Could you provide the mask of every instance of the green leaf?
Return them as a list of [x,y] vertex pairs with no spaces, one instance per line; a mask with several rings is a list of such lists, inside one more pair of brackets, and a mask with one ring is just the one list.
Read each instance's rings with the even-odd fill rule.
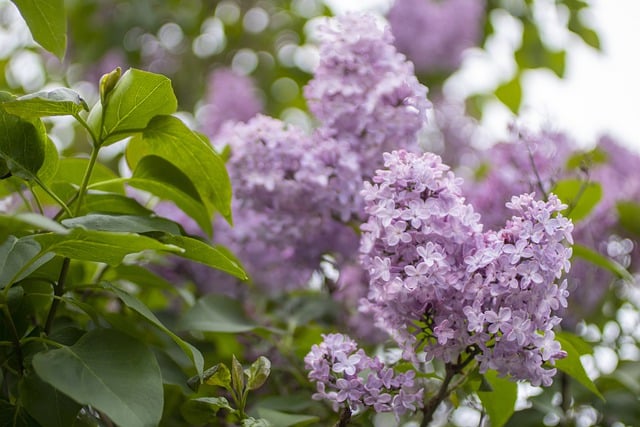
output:
[[231,391],[231,374],[226,365],[222,363],[218,363],[218,364],[206,370],[200,375],[196,375],[188,380],[188,385],[192,390],[197,391],[200,384],[203,383],[213,386],[219,386]]
[[604,269],[609,271],[619,278],[632,282],[635,281],[633,277],[624,266],[609,258],[604,256],[589,248],[575,243],[572,247],[573,253],[572,257],[578,257],[586,260]]
[[189,178],[170,162],[160,157],[153,155],[149,155],[144,157],[138,162],[131,178],[127,181],[129,185],[151,193],[162,199],[171,201],[189,216],[211,237],[212,231],[212,219],[197,190]]
[[489,383],[493,391],[478,391],[477,393],[491,421],[491,427],[501,427],[506,423],[514,412],[517,395],[517,384],[507,379],[498,377],[497,371],[489,370],[484,375],[485,380]]
[[307,415],[291,414],[263,407],[259,407],[255,411],[259,417],[268,421],[271,425],[281,427],[297,427],[316,423],[320,420],[317,416]]
[[271,370],[271,364],[270,360],[263,356],[260,356],[245,372],[247,376],[247,388],[250,390],[254,390],[262,386],[266,381],[270,374]]
[[[27,412],[44,427],[67,427],[72,426],[81,408],[79,404],[40,379],[35,373],[30,373],[23,378],[20,384],[20,391],[21,399]],[[47,395],[47,399],[42,397]]]
[[224,251],[201,241],[197,239],[185,236],[168,235],[164,235],[157,238],[163,243],[176,246],[185,250],[177,255],[225,272],[244,280],[248,278],[242,267],[233,259],[226,255]]
[[574,221],[578,221],[588,216],[589,214],[598,203],[602,197],[602,188],[600,184],[596,182],[587,182],[577,179],[568,179],[557,182],[552,192],[558,196],[562,202],[568,205],[568,208],[562,213]]
[[235,392],[235,396],[243,396],[245,389],[245,384],[244,373],[242,365],[233,354],[231,365],[231,380],[232,388]]
[[123,215],[95,214],[88,214],[88,215],[62,220],[63,225],[69,228],[82,228],[92,230],[118,232],[145,233],[157,231],[172,234],[181,234],[179,226],[172,221],[163,218],[147,216]]
[[576,380],[597,396],[604,401],[605,400],[603,396],[592,381],[587,375],[580,359],[580,352],[567,340],[560,336],[556,336],[557,341],[560,342],[562,348],[567,354],[567,358],[556,360],[555,365],[557,369],[567,374]]
[[126,255],[148,250],[172,252],[180,252],[179,248],[161,243],[151,238],[133,233],[121,233],[90,230],[75,228],[68,235],[52,234],[48,233],[29,237],[23,239],[31,239],[40,244],[43,252],[51,252],[68,258],[97,262],[102,262],[114,266],[120,264]]
[[42,183],[49,183],[54,178],[58,171],[60,161],[58,152],[57,148],[51,139],[47,138],[44,148],[44,158],[43,163],[37,174]]
[[28,26],[35,41],[39,43],[42,47],[55,55],[62,61],[65,54],[67,41],[66,36],[67,29],[65,11],[64,0],[11,0],[19,9]]
[[43,427],[38,423],[20,406],[15,406],[6,401],[0,399],[0,425],[8,427]]
[[52,116],[75,115],[84,110],[89,111],[88,106],[82,97],[76,92],[67,88],[57,88],[49,91],[42,91],[31,94],[25,95],[11,101],[5,102],[1,105],[7,112],[25,118],[37,118],[47,116]]
[[[122,139],[135,133],[146,127],[155,116],[175,113],[177,106],[177,100],[173,91],[170,80],[164,76],[136,69],[129,69],[119,79],[109,94],[107,104],[103,114],[103,104],[97,103],[92,109],[88,118],[88,122],[100,139],[104,146]],[[104,115],[104,121],[100,130],[100,124]]]
[[117,331],[108,329],[98,329],[89,332],[72,346],[37,354],[33,357],[33,366],[36,372],[43,380],[81,404],[91,406],[104,413],[117,424],[132,427],[153,427],[159,425],[163,408],[163,387],[160,369],[152,352],[137,340]]
[[593,350],[592,346],[580,337],[575,334],[568,331],[559,331],[555,333],[556,337],[571,344],[575,348],[579,355],[592,354]]
[[632,201],[622,201],[617,203],[616,207],[618,212],[619,222],[623,228],[639,237],[640,235],[640,204]]
[[195,305],[186,312],[178,324],[178,329],[183,330],[190,330],[204,332],[216,332],[237,333],[250,331],[256,329],[257,325],[254,322],[247,318],[241,305],[238,301],[229,297],[220,295],[210,294],[198,300]]
[[[135,136],[130,142],[125,152],[128,165],[134,171],[138,164],[145,156],[154,155],[162,158],[171,163],[185,175],[195,187],[207,210],[208,215],[212,216],[216,210],[230,222],[231,218],[231,184],[223,161],[213,149],[206,139],[188,128],[180,119],[170,116],[159,116],[152,119],[142,134]],[[179,188],[183,191],[189,191],[185,188]]]
[[241,427],[273,427],[273,425],[267,420],[263,418],[261,418],[257,419],[252,417],[248,417],[243,419],[241,423]]
[[120,214],[127,215],[146,216],[150,216],[154,213],[143,206],[135,200],[120,194],[96,192],[90,191],[85,196],[83,206],[80,210],[80,215],[85,215],[91,213]]
[[162,322],[150,311],[148,307],[135,297],[112,285],[103,283],[106,288],[117,295],[120,300],[128,307],[136,312],[145,319],[165,333],[178,345],[192,362],[199,375],[203,375],[204,360],[202,355],[199,350],[179,337],[162,324]]
[[6,215],[0,214],[0,243],[3,243],[10,235],[15,234],[19,231],[29,230],[30,231],[42,230],[65,234],[70,231],[58,223],[42,215],[33,213],[21,213],[14,215]]
[[181,413],[187,422],[192,425],[200,425],[218,422],[219,420],[216,415],[221,409],[225,409],[229,411],[234,411],[225,397],[202,397],[200,398],[190,399],[181,406]]
[[514,114],[518,114],[522,98],[522,89],[519,75],[516,75],[513,79],[501,85],[495,90],[495,94],[498,99],[511,110]]
[[47,140],[45,127],[39,119],[30,121],[8,113],[2,107],[5,102],[14,98],[6,92],[0,92],[0,112],[0,158],[4,160],[10,171],[15,175],[26,180],[33,180],[44,163],[45,155],[45,144]]
[[0,246],[0,289],[4,289],[5,287],[26,277],[39,267],[53,258],[54,254],[44,254],[39,243],[27,238],[18,239],[14,236],[9,236]]

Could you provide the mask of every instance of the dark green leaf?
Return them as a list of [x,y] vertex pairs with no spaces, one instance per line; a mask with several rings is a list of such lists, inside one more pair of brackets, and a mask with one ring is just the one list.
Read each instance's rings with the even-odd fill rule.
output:
[[609,271],[619,278],[633,282],[634,280],[633,276],[621,265],[612,259],[608,258],[589,248],[578,244],[573,244],[573,257],[578,257],[586,260],[604,269]]
[[176,246],[184,249],[184,252],[178,253],[177,255],[184,258],[189,259],[208,266],[228,273],[243,280],[247,280],[247,275],[241,266],[233,259],[227,256],[223,250],[211,246],[197,239],[185,236],[168,235],[164,235],[157,238],[163,243]]
[[640,206],[637,202],[629,201],[621,201],[623,202],[618,202],[616,206],[619,218],[619,221],[623,228],[639,237],[640,235]]
[[161,157],[150,155],[142,158],[137,164],[132,177],[128,181],[129,185],[149,192],[162,199],[171,201],[189,216],[210,236],[212,232],[212,219],[194,185],[187,176],[171,163]]
[[522,91],[520,79],[520,75],[516,75],[513,79],[501,85],[495,90],[495,94],[497,98],[511,110],[514,114],[518,113],[520,107],[522,96]]
[[[203,137],[190,130],[180,119],[170,116],[160,116],[153,118],[143,133],[135,137],[130,141],[125,154],[129,165],[132,170],[136,169],[139,162],[145,157],[151,155],[158,156],[171,163],[185,175],[196,188],[210,216],[217,210],[229,221],[231,220],[231,184],[224,163],[220,157]],[[181,191],[188,191],[185,187]]]
[[4,427],[41,427],[36,420],[35,420],[25,411],[23,407],[15,406],[4,400],[0,400],[0,425]]
[[600,184],[596,182],[587,182],[577,179],[568,179],[557,182],[552,192],[558,196],[562,202],[568,205],[568,208],[562,213],[574,221],[578,221],[587,217],[600,200],[602,196],[602,188]]
[[317,416],[307,415],[291,414],[263,407],[259,407],[255,411],[259,417],[268,421],[271,425],[281,427],[297,427],[316,423],[320,420]]
[[79,213],[85,215],[91,213],[104,213],[130,215],[145,216],[149,216],[154,213],[143,206],[135,200],[120,194],[96,192],[89,191],[85,196],[83,206]]
[[241,305],[237,300],[221,295],[210,294],[198,300],[195,305],[186,312],[177,327],[182,330],[190,330],[204,332],[220,332],[233,333],[246,332],[258,328],[254,322],[247,318]]
[[478,391],[477,393],[491,421],[491,427],[501,427],[506,423],[514,412],[517,395],[517,384],[507,379],[498,377],[497,371],[489,370],[484,375],[484,377],[491,387],[493,391]]
[[270,360],[263,356],[260,356],[245,372],[247,376],[247,388],[250,390],[254,390],[262,386],[266,381],[270,374],[271,370],[271,364]]
[[45,254],[39,243],[31,239],[27,238],[18,239],[14,236],[9,236],[0,246],[0,289],[4,289],[7,286],[24,278],[55,256],[52,254]]
[[[79,404],[57,390],[50,385],[44,382],[32,372],[24,377],[20,385],[20,391],[21,399],[28,413],[39,422],[42,427],[67,427],[72,426],[81,408]],[[47,395],[47,399],[42,397]]]
[[[102,103],[97,103],[92,109],[88,119],[88,122],[105,146],[138,132],[147,126],[154,116],[172,114],[177,110],[177,100],[173,91],[170,80],[164,76],[136,69],[129,69],[119,79],[110,93],[104,114]],[[104,116],[104,122],[100,130],[101,117]]]
[[8,215],[0,214],[0,243],[4,241],[8,236],[10,234],[20,230],[29,230],[34,231],[38,230],[49,231],[61,234],[65,234],[70,231],[58,223],[42,215],[34,213],[20,213],[15,215]]
[[180,252],[179,248],[161,243],[151,238],[133,233],[120,233],[90,230],[75,228],[68,235],[51,234],[47,233],[29,237],[40,244],[43,252],[51,252],[66,257],[88,261],[101,262],[114,266],[120,264],[126,255],[147,250],[153,250],[171,252]]
[[37,354],[33,357],[33,366],[36,372],[43,380],[81,404],[91,406],[104,413],[118,425],[135,427],[153,427],[159,425],[163,408],[163,390],[161,373],[153,353],[139,341],[117,331],[108,329],[98,329],[88,333],[72,346]]
[[596,395],[601,399],[604,400],[604,398],[593,382],[587,375],[580,359],[580,352],[567,340],[566,340],[561,336],[556,336],[557,341],[560,342],[562,348],[567,354],[567,358],[556,360],[555,365],[557,369],[569,375]]
[[128,307],[136,312],[169,336],[183,351],[189,358],[200,375],[203,373],[204,361],[203,357],[199,350],[179,337],[162,324],[162,322],[149,310],[150,309],[135,297],[125,292],[120,289],[108,284],[104,284],[105,287],[117,295],[120,300]]
[[210,423],[214,423],[218,420],[216,415],[221,409],[225,409],[229,411],[234,411],[225,397],[202,397],[200,398],[191,399],[184,403],[181,409],[181,413],[187,422],[192,425],[200,425]]
[[83,110],[89,111],[86,103],[78,93],[68,88],[58,88],[48,91],[43,91],[22,96],[14,100],[3,103],[2,106],[7,112],[25,118],[35,118],[49,116],[76,115]]
[[179,226],[175,223],[169,220],[163,218],[157,217],[126,215],[89,214],[84,216],[66,219],[62,221],[63,225],[69,228],[81,228],[93,230],[119,232],[144,233],[157,231],[172,234],[181,234]]
[[6,101],[14,100],[12,96],[5,92],[0,92],[0,114],[0,158],[4,160],[12,174],[26,180],[33,180],[44,163],[45,155],[45,145],[47,140],[45,127],[39,119],[27,120],[6,112],[2,107]]
[[55,55],[62,61],[65,54],[66,46],[66,31],[67,31],[64,0],[12,0],[16,5],[27,24],[35,41],[39,43],[42,47]]

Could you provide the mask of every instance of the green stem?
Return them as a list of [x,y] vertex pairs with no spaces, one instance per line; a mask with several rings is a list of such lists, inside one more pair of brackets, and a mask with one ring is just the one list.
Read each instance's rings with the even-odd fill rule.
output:
[[35,178],[35,182],[52,198],[59,204],[68,215],[72,216],[71,210],[69,208],[57,195],[42,182],[39,178]]
[[103,186],[113,184],[117,184],[126,182],[131,178],[122,177],[120,178],[116,178],[108,180],[97,182],[87,186],[87,189],[92,189]]
[[[70,258],[64,258],[61,269],[58,281],[54,288],[54,296],[61,297],[64,293],[64,286],[69,268],[70,262]],[[60,303],[60,298],[54,298],[49,311],[44,329],[44,333],[48,335],[51,330],[57,309]]]
[[7,320],[8,324],[12,337],[14,347],[17,358],[19,376],[24,372],[24,366],[22,349],[18,332],[8,307],[9,306],[3,305],[2,310]]
[[86,129],[90,136],[92,140],[92,143],[93,147],[99,146],[98,145],[99,141],[97,137],[91,128],[85,120],[77,113],[72,115],[74,116],[73,117]]
[[91,152],[89,163],[86,170],[80,187],[78,191],[78,196],[74,212],[75,216],[79,214],[84,196],[88,187],[90,178],[98,157],[99,148],[94,147]]
[[33,191],[33,187],[31,187],[31,193],[36,204],[39,212],[42,215],[44,215],[44,210],[41,202],[35,191]]

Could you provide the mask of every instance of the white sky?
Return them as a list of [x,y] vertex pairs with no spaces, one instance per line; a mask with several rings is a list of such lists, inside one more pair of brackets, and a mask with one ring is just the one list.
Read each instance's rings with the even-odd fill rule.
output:
[[[640,35],[640,0],[591,0],[591,10],[589,16],[600,35],[603,49],[602,54],[575,41],[569,43],[565,79],[559,80],[549,73],[541,72],[532,73],[527,77],[522,112],[525,122],[548,123],[557,128],[564,129],[585,145],[593,144],[597,135],[607,132],[618,137],[622,143],[640,149]],[[506,81],[513,70],[510,53],[504,43],[495,47],[491,59],[474,57],[473,52],[458,80],[468,86],[482,81],[485,86],[494,87],[501,79]],[[506,123],[513,119],[501,105],[489,106],[485,123],[489,133],[496,136],[503,135]],[[336,11],[371,8],[382,10],[389,0],[325,0]],[[462,95],[466,90],[451,91]]]

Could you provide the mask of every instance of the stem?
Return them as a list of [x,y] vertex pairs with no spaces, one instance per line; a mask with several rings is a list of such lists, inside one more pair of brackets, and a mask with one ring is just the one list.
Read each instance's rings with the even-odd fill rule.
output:
[[20,342],[20,338],[18,333],[14,322],[10,312],[7,305],[3,305],[2,310],[4,314],[7,319],[10,331],[12,335],[13,346],[14,346],[18,364],[19,374],[20,376],[24,372],[24,368],[22,348]]
[[548,200],[548,195],[544,188],[542,181],[535,163],[531,149],[528,143],[525,143],[525,144],[527,148],[528,155],[532,168],[536,178],[537,184],[538,187],[542,194],[544,202]]
[[91,153],[89,163],[86,170],[80,187],[78,191],[78,197],[75,208],[75,216],[77,216],[80,211],[85,193],[87,189],[92,172],[98,158],[99,148],[93,147]]
[[73,117],[86,129],[90,136],[92,140],[92,144],[95,148],[98,144],[98,139],[86,121],[77,113],[72,115],[74,116]]
[[36,204],[39,212],[42,215],[44,215],[44,210],[41,202],[38,197],[36,192],[33,191],[33,187],[31,187],[31,193]]
[[34,180],[43,190],[44,191],[58,203],[69,216],[73,216],[68,206],[50,189],[40,180],[40,179],[36,178]]
[[87,189],[92,189],[103,186],[112,184],[116,184],[123,183],[127,182],[130,178],[122,177],[120,178],[116,178],[108,180],[98,182],[87,186]]
[[561,407],[563,414],[563,418],[560,422],[560,426],[569,426],[569,420],[568,413],[570,409],[571,404],[570,381],[569,377],[565,372],[561,372],[560,378],[561,394],[562,401],[561,402]]
[[423,409],[423,419],[420,427],[427,427],[433,419],[433,415],[440,404],[459,386],[463,383],[466,378],[463,378],[449,387],[453,378],[458,374],[461,373],[466,366],[473,361],[479,350],[473,348],[464,361],[462,361],[458,357],[458,363],[453,364],[448,362],[445,366],[445,377],[436,395],[427,402]]
[[350,409],[348,405],[344,407],[340,413],[340,416],[338,422],[333,426],[336,427],[345,427],[349,424],[351,417],[352,414]]
[[[70,258],[64,258],[61,269],[57,284],[54,288],[54,296],[61,297],[64,293],[64,286],[69,268]],[[44,333],[48,335],[50,332],[52,327],[56,312],[60,302],[59,298],[54,298],[51,305],[47,318],[44,330]]]

